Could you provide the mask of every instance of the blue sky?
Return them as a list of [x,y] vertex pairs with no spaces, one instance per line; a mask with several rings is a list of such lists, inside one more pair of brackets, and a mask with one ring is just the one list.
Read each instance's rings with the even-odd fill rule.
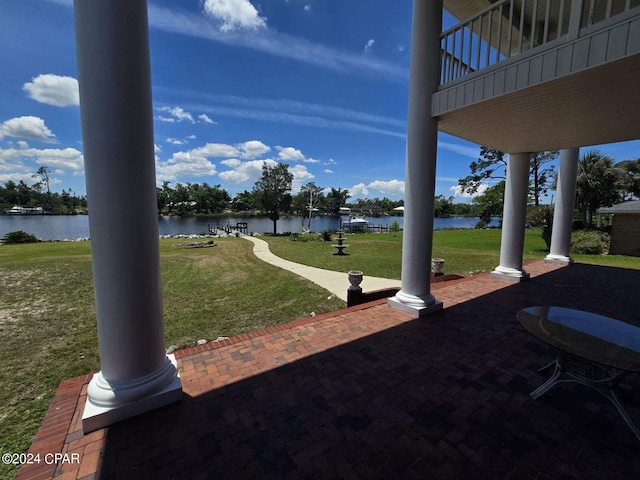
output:
[[[259,177],[263,160],[287,163],[294,174],[294,189],[312,180],[319,186],[348,188],[354,198],[375,197],[403,198],[411,11],[411,0],[150,0],[149,12],[157,181],[219,184],[233,195],[251,187]],[[0,183],[10,180],[34,183],[33,175],[42,164],[52,169],[52,189],[85,193],[78,97],[72,1],[66,0],[22,0],[1,2],[0,11]],[[479,146],[442,133],[439,139],[436,193],[469,201],[455,192],[458,179],[469,174],[469,163],[477,158]],[[640,141],[596,147],[617,161],[640,157]]]

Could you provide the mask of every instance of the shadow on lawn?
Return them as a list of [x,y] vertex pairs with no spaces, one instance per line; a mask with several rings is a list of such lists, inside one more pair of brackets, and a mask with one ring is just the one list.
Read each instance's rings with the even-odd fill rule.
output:
[[[533,402],[528,394],[545,380],[536,370],[554,357],[551,349],[521,328],[514,315],[521,308],[539,303],[586,309],[640,324],[637,312],[640,271],[584,265],[572,265],[519,284],[509,284],[498,292],[447,308],[425,319],[415,320],[195,397],[185,396],[181,402],[110,427],[98,477],[103,478],[349,478],[493,479],[498,478],[628,479],[640,477],[640,445],[608,400],[587,388],[572,384],[560,385],[539,400]],[[636,387],[629,404],[629,415],[640,424],[639,392],[637,374],[626,378],[624,388]],[[239,363],[251,357],[250,352],[236,356]]]

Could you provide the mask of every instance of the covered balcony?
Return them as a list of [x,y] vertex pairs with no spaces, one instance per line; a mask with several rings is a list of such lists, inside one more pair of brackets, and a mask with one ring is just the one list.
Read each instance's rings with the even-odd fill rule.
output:
[[618,142],[638,138],[640,93],[640,0],[477,0],[473,1],[445,1],[443,7],[462,22],[441,33],[442,56],[439,87],[434,95],[432,113],[438,120],[440,130],[474,142],[508,152],[555,150],[579,146]]

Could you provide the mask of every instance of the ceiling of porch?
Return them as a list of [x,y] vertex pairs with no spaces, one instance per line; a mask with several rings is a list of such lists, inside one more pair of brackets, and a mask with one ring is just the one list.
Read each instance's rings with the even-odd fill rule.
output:
[[640,138],[640,88],[640,54],[559,78],[445,112],[438,116],[440,130],[475,143],[493,147],[506,152],[538,151],[612,143]]

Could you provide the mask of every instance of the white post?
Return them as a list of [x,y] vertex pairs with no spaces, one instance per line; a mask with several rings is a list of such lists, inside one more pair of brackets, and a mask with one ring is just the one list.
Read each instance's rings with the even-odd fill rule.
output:
[[500,258],[500,265],[491,273],[493,277],[517,281],[521,281],[528,278],[529,274],[522,268],[527,204],[529,181],[530,153],[510,153],[508,159],[502,226]]
[[414,0],[411,47],[406,169],[405,174],[405,202],[401,291],[389,300],[389,305],[420,317],[442,308],[442,302],[437,301],[430,293],[431,265],[438,123],[432,116],[432,97],[438,88],[440,69],[440,34],[442,30],[442,0]]
[[76,0],[74,7],[84,155],[101,368],[89,384],[87,402],[83,416],[83,431],[88,432],[178,400],[182,393],[175,362],[166,356],[160,280],[152,105],[146,0]]
[[544,262],[567,263],[573,263],[570,256],[571,238],[571,232],[575,199],[578,163],[579,159],[579,148],[560,150],[560,158],[557,183],[557,197],[554,211],[550,251]]

